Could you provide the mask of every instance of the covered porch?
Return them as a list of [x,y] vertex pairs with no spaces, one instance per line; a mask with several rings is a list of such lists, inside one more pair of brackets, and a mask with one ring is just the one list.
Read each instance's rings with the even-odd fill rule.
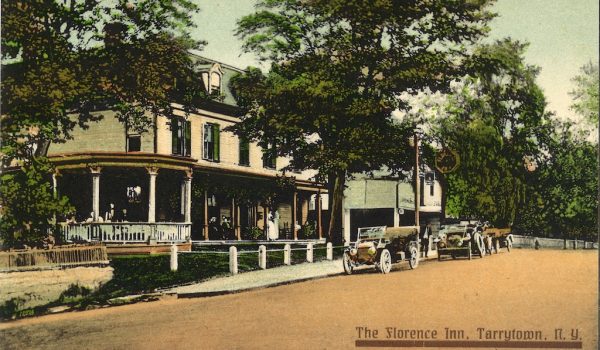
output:
[[78,154],[57,156],[50,158],[55,164],[57,170],[53,177],[54,193],[67,196],[75,208],[74,212],[68,213],[57,219],[62,240],[69,242],[141,243],[182,242],[191,240],[191,185],[194,160],[182,157],[137,153],[102,153],[98,154]]
[[51,157],[57,170],[53,177],[53,184],[56,195],[67,195],[76,210],[57,219],[62,239],[67,242],[101,242],[118,244],[133,243],[140,244],[178,242],[215,242],[296,240],[321,240],[328,224],[326,191],[323,185],[288,177],[273,177],[213,168],[209,169],[199,167],[193,158],[137,153],[104,153],[100,154],[77,154]]

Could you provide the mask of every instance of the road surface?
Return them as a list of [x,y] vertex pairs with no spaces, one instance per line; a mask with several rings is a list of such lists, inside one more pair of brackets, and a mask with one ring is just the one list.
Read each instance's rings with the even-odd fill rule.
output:
[[555,340],[557,329],[562,329],[559,336],[570,340],[573,331],[577,330],[576,338],[581,338],[584,349],[597,349],[598,251],[513,250],[513,252],[467,260],[453,260],[423,264],[415,270],[392,271],[388,276],[370,272],[311,281],[236,294],[196,299],[175,299],[79,312],[52,315],[0,324],[0,347],[10,349],[251,349],[350,349],[355,347],[357,338],[385,339],[388,328],[399,339],[408,339],[411,331],[420,332],[421,337],[436,331],[438,339],[445,339],[447,328],[452,339],[489,340],[488,336],[504,339],[515,332],[538,332],[547,340]]

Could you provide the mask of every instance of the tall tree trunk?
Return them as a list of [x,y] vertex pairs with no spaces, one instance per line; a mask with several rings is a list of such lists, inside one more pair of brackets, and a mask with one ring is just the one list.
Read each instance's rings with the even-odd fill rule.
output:
[[329,207],[330,205],[330,215],[328,235],[328,240],[335,244],[341,244],[343,241],[342,222],[343,204],[343,193],[345,185],[346,177],[345,171],[342,170],[328,175],[328,188],[330,196]]
[[441,173],[442,172],[437,172],[438,178],[440,184],[441,190],[441,215],[440,220],[441,220],[440,224],[443,224],[443,222],[446,216],[446,206],[447,200],[448,186],[448,182],[446,177],[445,174]]

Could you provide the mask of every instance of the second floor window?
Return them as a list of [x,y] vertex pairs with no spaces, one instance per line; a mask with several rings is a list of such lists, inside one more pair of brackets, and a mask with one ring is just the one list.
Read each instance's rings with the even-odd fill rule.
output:
[[203,158],[206,160],[215,161],[219,161],[220,157],[220,148],[219,150],[220,142],[220,128],[218,124],[212,124],[208,123],[204,124],[203,137]]
[[277,156],[276,149],[275,145],[272,143],[270,143],[267,148],[263,150],[263,167],[265,168],[272,169],[276,169],[276,160]]
[[249,148],[249,141],[246,139],[240,136],[239,141],[239,165],[248,166],[250,165]]
[[139,135],[128,135],[127,138],[127,152],[137,152],[141,151],[141,136]]
[[187,156],[191,156],[191,122],[185,120],[181,118],[174,118],[171,120],[172,142],[172,154],[176,155]]

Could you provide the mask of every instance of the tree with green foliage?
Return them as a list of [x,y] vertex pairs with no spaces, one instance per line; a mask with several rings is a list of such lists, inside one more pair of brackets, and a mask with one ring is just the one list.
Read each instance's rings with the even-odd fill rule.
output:
[[570,92],[570,94],[574,100],[571,109],[573,110],[591,124],[597,127],[599,122],[599,81],[600,81],[598,64],[590,62],[581,67],[581,74],[572,79],[576,86],[574,90]]
[[[202,47],[204,43],[190,39],[188,29],[193,26],[191,15],[199,8],[190,0],[121,0],[108,2],[99,0],[55,0],[51,1],[2,1],[2,95],[1,138],[0,159],[3,170],[13,168],[17,173],[4,175],[3,182],[3,222],[14,223],[27,215],[37,218],[55,212],[59,205],[51,200],[43,201],[31,196],[21,197],[4,193],[16,188],[25,193],[35,193],[36,187],[47,188],[47,177],[39,177],[33,169],[42,169],[35,164],[46,164],[44,169],[51,171],[51,167],[43,158],[50,143],[58,143],[70,139],[72,130],[78,125],[85,128],[91,123],[103,118],[101,111],[112,110],[117,112],[117,117],[130,129],[142,132],[152,125],[157,115],[171,115],[173,102],[180,102],[188,112],[205,98],[199,75],[194,72],[194,63],[188,53],[189,49]],[[46,226],[43,220],[32,219],[31,223],[35,228],[14,231],[29,234],[43,232]],[[27,203],[11,202],[27,200]]]
[[454,93],[449,95],[443,110],[431,123],[430,138],[437,143],[454,150],[460,155],[460,165],[456,171],[446,175],[447,191],[446,210],[451,215],[488,220],[497,226],[508,226],[515,222],[517,214],[529,196],[530,184],[534,182],[530,173],[534,164],[543,158],[546,143],[552,128],[543,93],[535,81],[539,69],[524,63],[523,56],[526,45],[509,39],[505,39],[490,45],[483,45],[477,48],[470,63],[475,73],[455,85]]
[[0,218],[0,246],[9,247],[40,247],[44,239],[54,226],[53,220],[75,210],[69,203],[67,198],[63,196],[59,197],[55,194],[48,180],[51,175],[52,167],[46,160],[35,159],[16,171],[3,173],[0,177]]
[[572,122],[560,123],[556,122],[556,130],[549,143],[549,155],[546,161],[540,164],[539,171],[540,190],[545,208],[545,219],[548,231],[556,237],[596,240],[598,202],[597,192],[598,170],[597,145],[574,134]]
[[28,161],[34,156],[44,155],[48,143],[65,141],[77,124],[84,127],[90,122],[100,120],[103,115],[93,112],[105,110],[117,110],[117,116],[131,128],[143,130],[151,124],[153,116],[170,113],[172,101],[180,101],[189,107],[202,96],[201,84],[188,54],[188,49],[200,47],[203,43],[191,40],[187,29],[192,26],[191,14],[199,8],[189,0],[158,0],[105,2],[100,0],[84,1],[79,0],[57,1],[7,1],[2,3],[2,149],[2,162],[5,167],[13,160]]
[[426,87],[435,90],[446,89],[449,79],[465,74],[463,63],[468,54],[466,48],[486,33],[486,24],[494,16],[485,9],[493,1],[416,1],[410,2],[384,1],[365,3],[359,1],[325,0],[310,1],[266,0],[260,2],[256,12],[238,21],[238,35],[245,40],[244,50],[254,52],[272,65],[267,75],[256,69],[248,69],[247,73],[233,80],[232,86],[242,110],[242,122],[236,125],[235,132],[258,142],[264,148],[275,146],[279,156],[291,156],[290,169],[317,169],[321,180],[327,180],[331,197],[330,208],[329,240],[340,241],[342,199],[346,180],[354,173],[369,172],[385,166],[395,172],[411,164],[407,139],[413,127],[395,124],[390,113],[395,110],[407,108],[397,97],[402,92],[414,93]]

